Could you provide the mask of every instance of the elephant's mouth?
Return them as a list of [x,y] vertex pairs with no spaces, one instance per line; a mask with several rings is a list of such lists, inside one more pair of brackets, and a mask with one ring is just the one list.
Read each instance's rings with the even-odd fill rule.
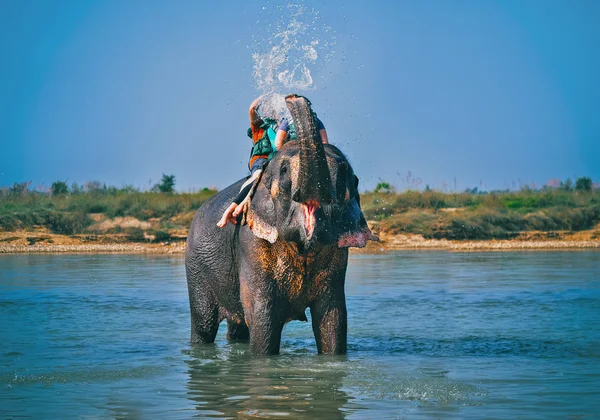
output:
[[306,233],[307,239],[310,240],[313,235],[316,223],[315,213],[319,206],[319,202],[312,200],[302,203],[302,207],[304,214],[304,225]]

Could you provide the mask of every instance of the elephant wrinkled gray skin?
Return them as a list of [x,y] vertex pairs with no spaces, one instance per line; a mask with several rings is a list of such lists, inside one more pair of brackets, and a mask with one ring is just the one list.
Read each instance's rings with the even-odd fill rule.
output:
[[309,105],[303,97],[288,97],[287,103],[296,126],[298,141],[288,141],[265,168],[247,212],[247,225],[235,224],[221,229],[215,226],[222,213],[235,197],[244,181],[240,181],[217,194],[201,206],[193,220],[187,240],[185,260],[191,311],[191,342],[196,343],[213,343],[221,320],[227,319],[228,328],[227,337],[232,340],[250,339],[250,351],[255,354],[278,354],[283,325],[291,320],[307,321],[305,310],[310,308],[314,333],[319,354],[346,354],[347,318],[344,289],[349,247],[365,247],[367,240],[378,240],[370,231],[361,210],[357,187],[358,181],[348,161],[338,148],[320,142]]

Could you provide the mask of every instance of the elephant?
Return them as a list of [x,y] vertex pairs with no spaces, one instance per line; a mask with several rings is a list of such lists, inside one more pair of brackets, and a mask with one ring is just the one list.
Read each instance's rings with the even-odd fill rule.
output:
[[358,179],[344,154],[334,145],[321,143],[309,103],[304,97],[287,97],[286,102],[296,127],[297,139],[287,142],[264,168],[260,178],[255,181],[254,194],[245,214],[245,223],[230,224],[221,229],[215,225],[244,183],[243,179],[216,194],[199,208],[192,222],[186,243],[185,262],[191,313],[191,343],[213,343],[221,320],[227,319],[227,339],[232,340],[248,340],[251,354],[270,355],[279,353],[282,329],[291,320],[307,321],[306,311],[309,307],[318,354],[347,354],[347,313],[344,289],[349,247],[364,247],[369,240],[379,240],[370,231],[360,207]]

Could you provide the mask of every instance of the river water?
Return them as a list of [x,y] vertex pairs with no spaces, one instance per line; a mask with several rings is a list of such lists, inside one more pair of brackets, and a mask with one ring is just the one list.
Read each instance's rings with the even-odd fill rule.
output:
[[441,252],[409,252],[381,255],[352,255],[346,285],[349,320],[349,347],[347,357],[318,356],[309,323],[291,322],[284,330],[280,357],[250,357],[247,344],[229,344],[222,325],[215,345],[193,346],[189,344],[189,315],[185,273],[182,257],[113,255],[0,255],[0,418],[126,418],[143,419],[166,418],[411,418],[422,419],[469,418],[599,418],[600,406],[600,252],[449,253]]

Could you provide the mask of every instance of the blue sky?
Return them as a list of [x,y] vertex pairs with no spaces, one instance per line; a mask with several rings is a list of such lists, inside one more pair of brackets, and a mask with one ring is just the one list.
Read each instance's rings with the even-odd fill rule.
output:
[[[317,34],[319,41],[335,44],[327,61],[320,57],[311,69],[315,86],[305,92],[328,129],[330,140],[348,155],[365,188],[373,187],[381,178],[401,188],[415,187],[496,189],[534,183],[544,185],[548,179],[587,176],[600,182],[600,53],[600,2],[594,1],[305,1],[304,6],[318,11],[318,24],[332,28]],[[252,54],[274,28],[272,10],[288,3],[272,1],[59,1],[2,0],[0,8],[0,186],[30,180],[34,186],[60,180],[80,182],[96,180],[119,186],[130,184],[144,189],[157,182],[162,173],[175,174],[179,190],[209,186],[222,188],[246,174],[250,144],[246,136],[248,103],[259,94],[253,75]]]

